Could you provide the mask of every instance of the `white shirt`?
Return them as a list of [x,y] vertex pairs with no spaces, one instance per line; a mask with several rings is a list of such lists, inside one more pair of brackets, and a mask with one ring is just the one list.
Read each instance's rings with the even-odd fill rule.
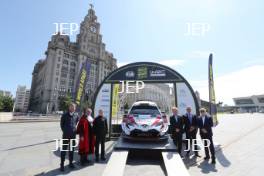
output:
[[88,117],[88,121],[91,123],[92,123],[94,119],[93,118],[90,114]]
[[178,122],[178,115],[174,115],[176,122]]

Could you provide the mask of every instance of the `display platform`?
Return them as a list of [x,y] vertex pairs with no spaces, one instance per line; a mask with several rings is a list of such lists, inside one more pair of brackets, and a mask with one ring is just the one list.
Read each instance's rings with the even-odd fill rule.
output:
[[143,142],[145,141],[134,141],[125,139],[121,137],[120,137],[116,143],[114,147],[114,150],[155,150],[163,152],[174,152],[176,151],[176,147],[173,142],[171,138],[170,138],[166,141],[158,141],[160,142],[155,141],[153,142],[149,141]]

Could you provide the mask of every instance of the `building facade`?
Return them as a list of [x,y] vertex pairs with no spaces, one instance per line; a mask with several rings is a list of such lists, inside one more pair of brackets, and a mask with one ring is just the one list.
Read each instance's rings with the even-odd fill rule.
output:
[[[131,107],[134,102],[142,100],[150,101],[154,101],[157,104],[161,111],[163,111],[170,115],[171,111],[171,107],[175,106],[175,96],[173,86],[169,86],[168,84],[158,83],[154,84],[145,84],[145,86],[143,89],[139,90],[139,93],[130,93],[132,94],[125,93],[119,94],[120,106],[125,106],[123,105],[127,104],[129,108]],[[137,90],[132,90],[136,88],[132,86],[130,91],[134,91],[135,92]],[[120,109],[124,109],[124,107],[120,107]]]
[[1,96],[5,96],[12,97],[12,95],[10,91],[0,90],[0,94]]
[[110,52],[106,51],[105,45],[102,41],[102,36],[100,33],[100,24],[97,20],[94,9],[91,7],[88,11],[88,13],[85,17],[80,26],[80,32],[76,38],[76,42],[71,42],[68,35],[58,33],[58,34],[52,36],[51,41],[49,41],[47,49],[45,53],[47,58],[38,61],[35,65],[32,75],[32,80],[30,100],[30,110],[34,112],[49,113],[59,110],[59,100],[69,94],[73,98],[75,94],[76,84],[81,66],[87,59],[91,63],[91,67],[86,87],[85,93],[90,100],[92,99],[96,89],[102,80],[112,71],[117,68],[116,60]]
[[29,101],[30,94],[30,90],[25,87],[27,86],[20,86],[20,84],[17,88],[15,101],[14,110],[17,112],[26,112],[28,111]]
[[237,108],[239,113],[240,112],[264,112],[264,94],[262,95],[256,95],[245,97],[241,97],[233,98],[235,105]]

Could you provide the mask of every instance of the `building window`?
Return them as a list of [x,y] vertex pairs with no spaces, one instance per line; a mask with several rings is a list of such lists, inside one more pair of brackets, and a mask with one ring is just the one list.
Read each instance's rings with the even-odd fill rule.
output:
[[250,104],[254,104],[254,103],[252,99],[237,99],[239,100],[235,100],[235,101],[237,105]]
[[94,48],[92,48],[88,51],[91,53],[95,54],[96,52]]
[[74,67],[76,66],[75,62],[71,62],[70,65]]
[[67,78],[67,73],[63,72],[61,73],[61,77],[66,78]]
[[71,57],[70,56],[69,54],[65,53],[64,52],[64,57],[67,58]]
[[264,97],[262,98],[258,98],[259,103],[264,103]]
[[74,79],[75,74],[74,76],[74,74],[70,74],[69,78],[72,79]]
[[61,71],[62,72],[68,72],[68,67],[62,66]]
[[66,85],[66,81],[67,80],[63,79],[60,81],[60,85]]
[[70,68],[70,72],[73,73],[75,73],[75,68]]
[[57,64],[57,68],[60,68],[60,64]]
[[63,64],[68,65],[70,63],[66,60],[63,60]]

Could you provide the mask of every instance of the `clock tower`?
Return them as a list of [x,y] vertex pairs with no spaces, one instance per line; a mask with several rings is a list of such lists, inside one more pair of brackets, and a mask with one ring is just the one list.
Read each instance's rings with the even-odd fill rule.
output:
[[100,44],[102,44],[102,37],[100,34],[100,25],[97,21],[97,17],[93,8],[93,5],[89,5],[91,6],[88,12],[80,26],[80,34],[78,34],[77,38],[77,42],[79,45],[81,52],[86,53],[86,55],[91,55],[92,58],[97,57],[99,57],[101,48]]
[[[113,58],[112,53],[107,52],[105,48],[105,44],[102,41],[102,36],[100,33],[100,24],[97,20],[97,17],[94,10],[93,5],[90,4],[90,7],[87,14],[84,19],[81,23],[80,28],[80,32],[77,36],[77,44],[79,49],[78,60],[79,69],[83,63],[88,59],[88,60],[91,64],[91,74],[89,78],[89,80],[86,87],[87,89],[88,94],[91,94],[88,92],[95,93],[93,92],[107,74],[112,70],[114,69],[108,66],[112,64],[112,60],[108,58]],[[92,75],[99,75],[96,77]]]

